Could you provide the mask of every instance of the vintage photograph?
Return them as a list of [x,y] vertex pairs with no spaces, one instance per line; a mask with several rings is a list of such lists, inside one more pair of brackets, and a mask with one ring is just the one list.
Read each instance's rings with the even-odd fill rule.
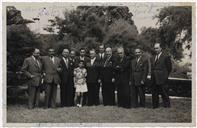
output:
[[10,3],[3,3],[4,41],[6,61],[5,68],[6,84],[3,85],[5,100],[4,113],[4,125],[19,123],[23,125],[39,124],[44,126],[44,123],[57,123],[61,124],[84,125],[94,123],[94,126],[111,126],[125,124],[132,127],[134,123],[142,124],[149,123],[164,123],[164,126],[178,123],[190,126],[196,122],[193,106],[195,109],[195,84],[192,88],[192,73],[194,61],[192,61],[195,44],[195,3],[182,3],[176,2],[172,3],[152,2],[137,3],[133,2],[121,3],[70,3],[66,2],[60,3],[49,3],[45,2],[41,3]]

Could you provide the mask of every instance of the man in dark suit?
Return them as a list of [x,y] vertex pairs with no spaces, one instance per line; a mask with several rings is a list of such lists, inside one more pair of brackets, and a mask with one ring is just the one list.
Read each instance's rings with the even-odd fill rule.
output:
[[162,50],[161,45],[160,43],[155,43],[154,45],[154,49],[156,53],[151,59],[151,69],[152,67],[151,73],[152,89],[152,98],[153,108],[158,108],[159,106],[159,94],[161,94],[163,101],[164,108],[165,107],[170,107],[170,101],[168,93],[168,89],[167,85],[168,77],[172,69],[172,65],[171,60],[169,55],[168,55]]
[[43,66],[43,71],[45,75],[44,78],[44,82],[46,86],[45,91],[45,107],[48,108],[50,107],[55,108],[56,106],[56,101],[57,89],[57,85],[60,85],[61,81],[60,76],[59,76],[62,69],[61,68],[60,60],[59,58],[54,56],[55,54],[55,53],[54,49],[50,48],[48,52],[49,56],[45,56],[42,58]]
[[99,44],[99,49],[98,58],[100,61],[100,62],[104,63],[105,56],[106,56],[105,52],[105,48],[103,44],[101,44],[100,46]]
[[[86,67],[86,65],[89,60],[90,59],[86,56],[86,52],[85,48],[81,48],[80,50],[80,54],[77,58],[76,56],[76,66],[78,66],[78,62],[79,64],[80,60],[83,60],[85,65],[85,69]],[[86,91],[83,95],[84,96],[83,99],[83,106],[86,105],[87,105],[87,100],[88,100],[87,96],[88,98],[87,93]]]
[[103,104],[106,105],[114,105],[115,103],[115,86],[114,84],[115,80],[115,76],[114,76],[115,74],[113,64],[114,66],[114,57],[112,55],[112,49],[109,47],[107,47],[106,50],[106,56],[104,62],[102,66],[102,70],[100,72],[100,78],[102,82],[102,90]]
[[76,63],[78,67],[79,60],[83,60],[85,64],[86,67],[86,64],[89,59],[90,58],[86,57],[86,50],[83,48],[80,49],[80,54],[77,58],[76,56]]
[[[145,83],[147,79],[148,71],[148,61],[146,57],[142,55],[142,53],[141,48],[136,48],[135,51],[135,57],[131,62],[131,93],[131,107],[136,107],[140,106],[141,107],[145,107]],[[138,101],[138,97],[139,95],[140,102]]]
[[62,67],[62,71],[60,77],[61,75],[61,82],[60,86],[61,94],[60,92],[61,100],[61,104],[62,108],[64,106],[73,106],[74,104],[74,90],[73,73],[73,69],[74,63],[70,57],[69,56],[69,49],[64,48],[62,52],[62,56],[60,62]]
[[125,56],[124,51],[125,50],[121,47],[122,48],[117,48],[117,52],[118,56],[117,60],[115,62],[115,81],[117,88],[117,94],[118,106],[128,108],[130,108],[130,90],[129,81],[130,75],[129,77],[130,73],[129,70],[130,66],[130,62],[129,58]]
[[76,59],[76,52],[73,50],[71,50],[70,53],[70,58],[73,63],[73,66],[71,67],[75,68],[79,65],[76,64],[77,59],[76,61],[77,57]]
[[31,109],[35,107],[38,107],[39,105],[40,92],[40,88],[42,73],[42,64],[39,57],[40,57],[40,50],[36,48],[35,48],[33,52],[33,54],[32,56],[25,59],[21,70],[22,70],[22,71],[29,79],[27,85],[28,83],[28,92],[29,96],[28,101],[28,108]]
[[[99,47],[99,54],[98,52],[97,56],[99,63],[98,68],[99,72],[102,72],[104,63],[106,56],[105,52],[105,48],[104,44],[100,44]],[[101,88],[103,83],[102,82],[100,78],[99,77],[98,83],[99,81],[99,90]]]
[[98,68],[99,62],[97,56],[96,58],[96,54],[95,49],[92,49],[89,51],[90,55],[90,59],[88,60],[86,65],[87,69],[87,78],[88,94],[88,104],[89,106],[94,105],[99,105],[99,86],[98,82],[99,76],[99,72]]

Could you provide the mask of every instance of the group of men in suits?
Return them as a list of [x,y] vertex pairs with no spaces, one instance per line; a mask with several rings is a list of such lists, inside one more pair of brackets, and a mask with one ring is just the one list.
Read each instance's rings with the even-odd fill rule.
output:
[[86,79],[88,90],[88,92],[84,94],[83,105],[87,105],[91,106],[100,104],[99,95],[100,89],[102,90],[103,104],[104,106],[109,105],[115,105],[115,89],[117,92],[117,103],[119,107],[129,108],[132,107],[145,107],[145,89],[149,68],[151,67],[152,96],[153,108],[159,108],[159,94],[161,94],[163,101],[164,107],[170,107],[170,101],[168,93],[167,80],[172,68],[171,60],[169,56],[163,51],[160,43],[155,43],[154,48],[156,54],[151,57],[150,60],[151,64],[149,65],[147,56],[144,56],[142,49],[139,47],[135,47],[135,57],[131,59],[125,55],[124,48],[121,47],[116,49],[117,55],[112,54],[112,48],[110,47],[105,48],[103,44],[99,46],[99,52],[97,55],[95,49],[89,49],[89,57],[86,56],[86,50],[83,48],[80,49],[80,55],[76,56],[74,51],[64,48],[60,57],[55,56],[55,51],[51,47],[48,52],[48,56],[44,56],[40,57],[40,49],[34,49],[32,56],[25,59],[22,68],[22,70],[30,80],[28,80],[29,96],[28,104],[29,108],[38,107],[39,103],[40,88],[40,84],[43,82],[45,86],[45,107],[48,108],[50,107],[55,108],[56,104],[57,86],[60,85],[61,106],[74,106],[74,102],[75,92],[73,78],[73,71],[77,66],[79,61],[83,60],[85,64],[85,68],[87,69],[87,75]]

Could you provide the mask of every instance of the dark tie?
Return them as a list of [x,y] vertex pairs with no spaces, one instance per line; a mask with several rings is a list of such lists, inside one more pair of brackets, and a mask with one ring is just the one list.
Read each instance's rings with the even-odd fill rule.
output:
[[138,62],[138,58],[137,56],[136,61],[135,67],[137,67]]
[[157,63],[158,59],[158,55],[156,55],[155,61],[155,65]]
[[67,69],[68,67],[68,60],[69,59],[65,58],[66,64]]
[[37,59],[35,59],[38,66],[40,68],[39,60]]

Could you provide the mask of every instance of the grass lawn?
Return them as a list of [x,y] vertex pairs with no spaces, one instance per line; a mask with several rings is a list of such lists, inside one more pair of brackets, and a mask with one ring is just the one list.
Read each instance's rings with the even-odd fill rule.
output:
[[157,109],[151,109],[151,97],[147,95],[146,100],[146,108],[136,108],[128,109],[120,108],[116,106],[102,106],[104,105],[96,106],[91,107],[85,106],[81,108],[75,107],[65,107],[63,108],[59,107],[56,109],[49,109],[37,108],[31,110],[27,109],[27,100],[26,98],[18,100],[16,105],[12,101],[12,105],[8,99],[7,114],[7,123],[48,123],[46,122],[55,123],[151,123],[155,122],[164,123],[168,122],[179,123],[191,123],[191,99],[187,98],[182,98],[178,99],[174,98],[171,98],[171,102],[172,106],[171,108],[165,108],[161,107]]

